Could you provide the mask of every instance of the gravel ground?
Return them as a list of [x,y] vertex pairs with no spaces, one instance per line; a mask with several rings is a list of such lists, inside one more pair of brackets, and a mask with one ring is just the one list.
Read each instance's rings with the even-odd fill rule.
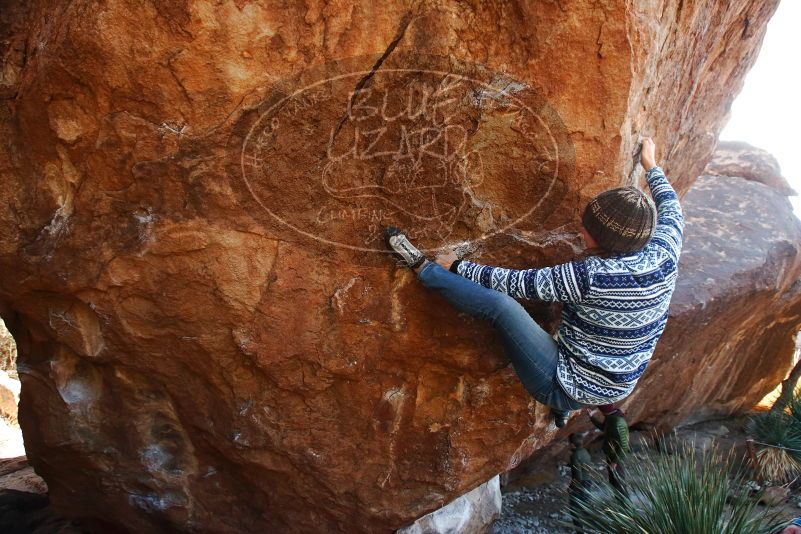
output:
[[570,521],[569,515],[565,513],[567,498],[564,492],[568,483],[561,481],[545,486],[527,488],[503,494],[503,500],[502,517],[492,526],[491,534],[552,534],[573,533],[572,529],[563,527],[564,523]]

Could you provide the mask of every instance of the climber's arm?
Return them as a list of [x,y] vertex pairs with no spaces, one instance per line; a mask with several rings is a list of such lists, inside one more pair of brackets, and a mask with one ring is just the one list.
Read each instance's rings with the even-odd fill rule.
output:
[[660,167],[656,166],[648,170],[646,179],[652,193],[657,209],[657,222],[653,237],[654,242],[661,245],[678,256],[681,250],[684,225],[683,212],[676,193],[668,181],[664,173]]
[[450,267],[451,271],[486,287],[509,295],[515,298],[536,299],[546,301],[579,302],[586,296],[590,288],[590,275],[585,261],[576,261],[545,268],[519,270],[488,266],[464,260],[456,260]]
[[683,212],[676,193],[666,177],[662,169],[655,162],[655,146],[652,139],[648,138],[643,141],[641,156],[641,163],[647,171],[646,179],[657,209],[657,222],[652,240],[678,257],[681,249],[684,224]]

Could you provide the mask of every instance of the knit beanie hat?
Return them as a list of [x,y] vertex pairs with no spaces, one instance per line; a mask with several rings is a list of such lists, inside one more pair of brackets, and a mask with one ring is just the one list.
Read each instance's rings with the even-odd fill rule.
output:
[[612,253],[631,253],[639,251],[647,244],[653,232],[656,216],[656,210],[650,198],[638,188],[630,186],[606,191],[593,198],[588,204],[583,213],[582,224],[601,248]]

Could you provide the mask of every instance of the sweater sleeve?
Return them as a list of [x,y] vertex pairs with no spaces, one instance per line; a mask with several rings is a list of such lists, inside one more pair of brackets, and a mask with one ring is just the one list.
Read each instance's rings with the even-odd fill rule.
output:
[[667,250],[677,258],[681,250],[684,224],[683,212],[676,193],[670,184],[661,168],[657,166],[647,172],[646,179],[657,209],[657,221],[652,241]]
[[506,294],[515,298],[536,299],[546,301],[579,302],[590,292],[590,275],[586,260],[570,262],[551,267],[519,270],[483,265],[461,259],[452,270],[460,275],[486,287]]

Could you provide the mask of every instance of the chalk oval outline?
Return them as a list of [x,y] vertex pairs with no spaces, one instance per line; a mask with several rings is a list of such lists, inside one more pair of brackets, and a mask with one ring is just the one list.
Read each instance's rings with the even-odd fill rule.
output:
[[[328,239],[298,227],[275,213],[261,200],[248,179],[245,161],[247,147],[254,133],[266,118],[271,117],[272,112],[284,105],[284,103],[298,95],[322,84],[352,77],[363,77],[370,74],[370,70],[360,70],[324,78],[303,86],[277,101],[258,117],[243,140],[240,161],[242,179],[253,199],[271,216],[282,224],[307,238],[333,246],[363,252],[391,253],[386,250],[359,246]],[[490,233],[484,233],[480,236],[460,242],[460,244],[480,242],[503,233],[534,213],[551,193],[558,178],[561,159],[559,144],[554,136],[550,126],[543,119],[518,97],[507,93],[505,97],[515,100],[518,105],[532,115],[547,132],[556,156],[553,174],[547,189],[540,199],[527,211],[504,226]],[[387,68],[381,68],[380,73],[421,73],[455,77],[463,81],[477,84],[492,91],[498,89],[485,82],[453,72],[429,69],[413,68]],[[442,250],[442,246],[421,250],[425,254]],[[549,110],[561,121],[559,115],[544,101],[543,109]],[[510,77],[510,80],[520,83],[526,89],[532,89],[530,85],[518,81]]]

